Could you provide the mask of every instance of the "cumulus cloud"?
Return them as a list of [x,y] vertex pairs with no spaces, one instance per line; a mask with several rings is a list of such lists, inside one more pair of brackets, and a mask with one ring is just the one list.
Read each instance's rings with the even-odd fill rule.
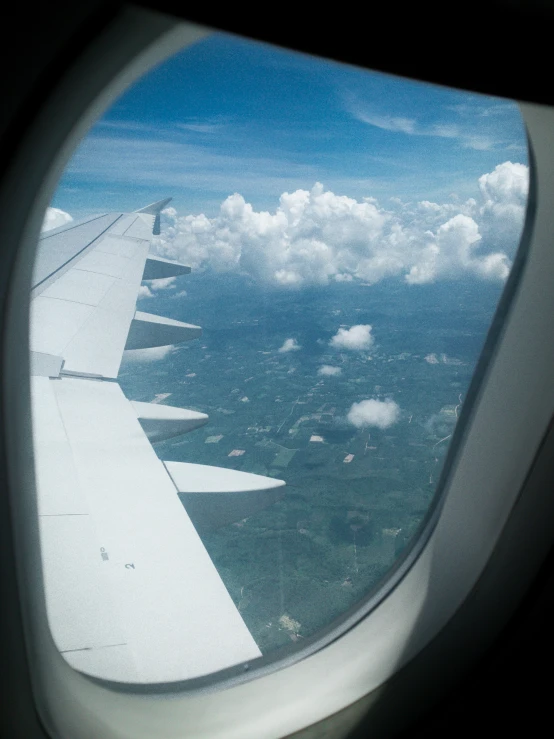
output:
[[286,353],[298,350],[302,348],[298,343],[296,339],[292,338],[289,338],[284,341],[283,345],[278,349],[278,353]]
[[343,328],[339,328],[337,332],[329,342],[332,347],[340,349],[355,350],[366,350],[370,349],[374,342],[374,338],[371,334],[372,329],[372,325],[363,325],[355,325],[348,329]]
[[162,278],[156,279],[149,282],[151,288],[155,291],[162,290],[175,289],[176,277],[172,276],[173,277]]
[[411,268],[405,279],[408,283],[419,284],[433,281],[437,275],[449,277],[468,273],[483,278],[504,280],[509,273],[510,262],[506,253],[493,253],[481,256],[475,255],[482,238],[479,232],[479,226],[473,218],[464,214],[457,214],[439,227],[435,235],[421,255],[419,263]]
[[328,365],[322,365],[318,370],[318,375],[325,376],[337,376],[342,373],[342,369],[339,367]]
[[177,348],[173,345],[168,345],[166,346],[155,347],[144,349],[126,350],[123,355],[123,362],[142,363],[148,363],[162,360],[172,354]]
[[[528,167],[507,160],[479,178],[479,197],[462,202],[453,195],[448,202],[436,203],[429,201],[405,203],[395,197],[383,205],[369,193],[361,201],[329,191],[317,182],[311,189],[282,194],[274,212],[257,211],[238,193],[232,194],[222,203],[218,214],[212,219],[201,213],[180,216],[174,208],[165,209],[162,234],[153,241],[159,255],[183,261],[196,269],[209,268],[219,271],[239,271],[263,282],[291,288],[356,280],[372,284],[394,276],[415,285],[443,279],[453,279],[469,275],[480,279],[505,280],[522,230],[528,182]],[[409,126],[405,121],[395,121],[395,127]]]
[[520,164],[508,162],[496,166],[492,172],[482,175],[479,179],[479,187],[483,203],[479,207],[479,219],[483,237],[495,250],[504,248],[513,253],[513,245],[510,249],[514,233],[519,233],[522,227],[527,199],[529,174],[527,166]]
[[400,413],[400,409],[396,402],[389,399],[382,401],[372,399],[368,399],[352,405],[347,416],[347,420],[357,428],[374,427],[385,429],[397,422]]
[[73,221],[72,215],[58,208],[48,207],[46,210],[41,230],[42,232],[54,229],[60,227],[69,222]]
[[[166,278],[162,278],[148,281],[148,285],[140,285],[138,293],[138,298],[154,298],[159,291],[172,290],[176,289],[176,277],[170,277]],[[186,292],[181,291],[180,296],[186,295]]]
[[138,294],[138,298],[152,298],[154,297],[154,293],[150,290],[148,286],[144,285],[139,286]]

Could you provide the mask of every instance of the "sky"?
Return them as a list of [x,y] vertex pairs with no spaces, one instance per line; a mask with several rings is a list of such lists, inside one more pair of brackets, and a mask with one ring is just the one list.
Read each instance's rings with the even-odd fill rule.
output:
[[[60,182],[52,206],[76,219],[98,212],[132,210],[172,195],[155,249],[164,256],[183,259],[196,269],[240,270],[271,284],[292,287],[353,279],[374,283],[391,275],[418,284],[465,274],[487,279],[505,279],[521,232],[527,188],[527,152],[523,125],[517,106],[511,102],[428,85],[325,61],[221,34],[214,34],[190,46],[152,71],[125,93],[93,127],[77,149]],[[50,226],[60,221],[52,210]]]

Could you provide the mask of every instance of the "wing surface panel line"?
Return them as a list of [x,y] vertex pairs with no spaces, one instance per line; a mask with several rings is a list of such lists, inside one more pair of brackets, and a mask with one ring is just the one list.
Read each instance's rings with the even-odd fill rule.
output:
[[61,232],[67,232],[75,229],[76,228],[80,227],[86,223],[88,224],[105,217],[108,214],[101,214],[90,218],[86,218],[73,223],[65,224],[57,228],[48,230],[41,235],[39,240],[42,242],[57,235]]
[[105,229],[70,258],[35,285],[32,287],[32,295],[42,285],[63,269],[69,264],[80,256],[104,235],[108,231],[113,227],[115,223],[122,218],[124,214],[120,214]]
[[138,218],[138,215],[129,225],[125,230],[122,235],[125,238],[129,238],[134,239],[137,237],[127,237],[126,235],[129,230],[136,222]]

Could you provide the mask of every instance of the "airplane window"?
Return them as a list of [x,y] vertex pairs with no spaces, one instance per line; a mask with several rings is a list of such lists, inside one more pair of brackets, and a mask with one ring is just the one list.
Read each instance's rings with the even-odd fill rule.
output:
[[45,217],[32,294],[33,417],[44,573],[50,626],[57,646],[72,666],[96,677],[120,682],[155,683],[194,679],[313,647],[358,612],[408,554],[436,504],[458,420],[466,413],[469,386],[519,243],[527,202],[528,166],[525,130],[515,103],[371,73],[215,33],[158,66],[126,92],[92,128],[71,159]]

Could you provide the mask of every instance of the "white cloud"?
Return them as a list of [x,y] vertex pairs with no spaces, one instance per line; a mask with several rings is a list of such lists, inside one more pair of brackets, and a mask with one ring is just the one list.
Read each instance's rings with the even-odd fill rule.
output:
[[331,346],[341,349],[356,350],[366,350],[370,349],[374,342],[374,338],[371,334],[372,329],[372,325],[360,325],[353,326],[349,329],[339,328],[337,332],[329,342]]
[[372,114],[361,110],[353,111],[355,119],[381,129],[394,132],[399,132],[407,134],[416,134],[416,121],[413,119],[383,115]]
[[392,400],[381,401],[373,399],[368,399],[352,405],[347,416],[347,420],[357,428],[364,428],[369,426],[373,426],[381,429],[385,429],[397,422],[399,416],[400,410],[399,406]]
[[142,284],[139,288],[137,296],[139,299],[146,298],[152,298],[155,296],[154,295],[151,291],[148,286]]
[[507,248],[509,253],[513,254],[513,234],[521,231],[524,218],[527,199],[529,174],[527,166],[507,161],[497,166],[492,172],[482,175],[479,179],[479,186],[483,202],[479,208],[479,217],[483,237],[496,249]]
[[171,277],[163,278],[156,279],[149,282],[150,287],[155,291],[162,290],[175,289],[176,276]]
[[486,201],[486,205],[492,204],[523,207],[526,201],[528,189],[528,166],[507,161],[502,164],[496,166],[493,172],[482,175],[479,179],[480,190]]
[[292,338],[289,338],[284,341],[283,345],[278,349],[278,353],[286,353],[298,350],[302,348],[298,343],[296,339]]
[[220,132],[224,126],[222,123],[216,122],[194,121],[190,121],[185,123],[180,123],[174,124],[176,128],[196,133],[207,134],[211,134]]
[[41,230],[42,232],[54,229],[60,227],[73,220],[72,216],[68,213],[58,208],[48,207],[46,210]]
[[435,365],[440,363],[450,365],[459,365],[464,363],[460,359],[453,357],[449,357],[444,352],[439,355],[432,353],[424,357],[424,359],[428,364]]
[[432,281],[439,275],[450,277],[465,273],[473,274],[483,278],[504,280],[509,273],[510,263],[506,253],[493,253],[481,256],[475,254],[482,239],[478,225],[472,217],[464,214],[457,214],[439,227],[433,239],[422,254],[419,264],[413,266],[406,277],[406,281],[413,284],[419,284]]
[[144,349],[126,350],[123,355],[123,362],[131,362],[148,363],[162,360],[174,352],[177,348],[173,345],[168,345],[166,346],[155,347]]
[[414,136],[454,139],[458,140],[462,147],[478,150],[491,150],[498,146],[506,146],[506,141],[483,131],[476,133],[474,120],[471,125],[453,122],[435,123],[426,123],[413,118],[407,118],[379,113],[365,106],[354,99],[345,100],[348,110],[355,119],[361,122],[377,128],[395,133],[399,133]]
[[194,269],[209,268],[219,271],[239,271],[265,283],[293,288],[309,284],[324,285],[334,281],[360,281],[371,284],[395,276],[413,285],[468,276],[482,279],[505,280],[521,233],[528,182],[528,168],[524,165],[505,161],[479,179],[480,198],[461,202],[454,196],[446,203],[423,201],[413,204],[390,198],[385,207],[369,194],[360,201],[328,191],[319,183],[311,189],[282,193],[275,212],[257,211],[238,193],[229,196],[221,205],[217,217],[209,218],[202,213],[179,216],[174,208],[165,209],[162,235],[153,241],[158,254],[190,264]]
[[[162,278],[148,281],[148,285],[140,285],[138,293],[138,298],[155,298],[158,291],[173,290],[176,288],[176,277],[169,277],[167,278]],[[182,292],[176,295],[187,294],[183,290]]]
[[318,375],[325,376],[337,376],[342,373],[342,369],[339,367],[328,365],[322,365],[318,370]]

